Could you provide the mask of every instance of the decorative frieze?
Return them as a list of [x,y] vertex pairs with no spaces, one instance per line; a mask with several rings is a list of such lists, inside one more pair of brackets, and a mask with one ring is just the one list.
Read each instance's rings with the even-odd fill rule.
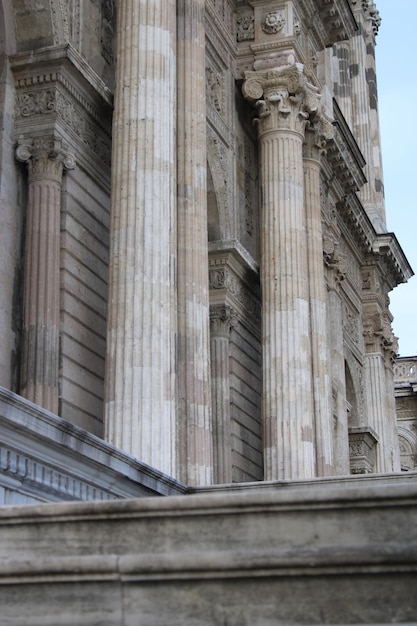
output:
[[375,472],[375,449],[378,443],[379,437],[371,427],[355,427],[353,428],[349,428],[349,442],[350,464],[351,474],[365,474]]
[[208,66],[206,69],[206,90],[208,103],[215,108],[218,113],[224,116],[225,112],[225,94],[224,75],[212,66]]
[[85,69],[80,55],[72,46],[64,45],[51,51],[45,50],[29,55],[25,53],[11,57],[11,65],[14,73],[16,90],[15,101],[15,116],[16,136],[51,133],[63,137],[71,144],[79,162],[89,169],[94,167],[107,185],[111,156],[111,131],[112,117],[111,94],[91,68]]
[[259,300],[255,297],[245,285],[235,274],[231,269],[225,266],[220,268],[209,266],[209,290],[222,290],[231,295],[236,303],[240,305],[241,309],[241,314],[252,317],[254,321],[260,320],[261,308]]

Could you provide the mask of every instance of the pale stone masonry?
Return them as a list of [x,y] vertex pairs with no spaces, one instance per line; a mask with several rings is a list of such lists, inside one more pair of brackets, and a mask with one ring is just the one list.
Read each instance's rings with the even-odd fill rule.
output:
[[[378,119],[375,48],[380,19],[374,2],[354,0],[208,0],[125,3],[104,2],[63,5],[55,1],[26,10],[8,3],[4,13],[16,40],[4,44],[2,171],[3,207],[17,206],[10,234],[14,247],[0,251],[8,278],[2,288],[1,328],[11,353],[0,374],[4,386],[190,486],[260,480],[291,480],[363,472],[399,472],[400,455],[395,415],[393,369],[397,343],[392,331],[387,293],[413,274],[394,235],[386,232]],[[38,24],[32,33],[26,21]]]
[[0,393],[0,621],[8,626],[26,624],[176,624],[183,626],[414,623],[416,612],[416,357],[398,358],[388,293],[414,274],[395,236],[386,229],[374,51],[381,18],[372,0],[99,0],[0,0]]
[[174,146],[176,82],[175,52],[176,48],[176,3],[172,0],[161,3],[119,4],[118,17],[116,85],[113,124],[112,185],[112,209],[110,230],[109,290],[105,403],[105,437],[113,444],[170,475],[176,475],[177,436],[175,350],[176,271],[174,250],[176,234],[176,167]]

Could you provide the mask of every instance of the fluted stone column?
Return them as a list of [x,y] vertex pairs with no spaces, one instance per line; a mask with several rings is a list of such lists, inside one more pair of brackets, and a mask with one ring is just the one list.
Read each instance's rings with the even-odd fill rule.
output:
[[178,394],[178,475],[185,483],[193,485],[207,485],[213,481],[213,451],[210,394],[209,315],[208,274],[207,196],[206,183],[206,109],[205,68],[205,33],[204,26],[205,0],[177,0],[178,30],[178,125],[177,134],[178,156]]
[[247,72],[243,90],[245,97],[258,103],[258,132],[260,152],[260,175],[262,196],[261,215],[261,260],[263,383],[262,412],[264,443],[265,480],[308,478],[315,476],[316,465],[315,437],[312,392],[310,314],[307,262],[307,248],[304,197],[303,153],[304,125],[312,106],[318,105],[314,95],[308,91],[301,65],[267,71]]
[[237,324],[236,313],[227,305],[211,305],[210,310],[210,337],[211,359],[211,378],[212,400],[214,443],[214,482],[218,484],[232,483],[232,465],[231,442],[229,361],[230,353],[230,329]]
[[311,336],[314,413],[316,449],[316,472],[318,476],[332,475],[334,471],[333,462],[333,425],[331,399],[331,387],[328,366],[327,321],[326,301],[327,297],[323,258],[323,238],[321,216],[320,189],[320,153],[326,143],[333,135],[333,127],[324,117],[309,127],[305,134],[304,153],[304,193],[306,217],[308,270],[308,279],[310,296]]
[[21,374],[21,394],[33,402],[54,413],[58,413],[59,389],[58,385],[59,363],[60,282],[60,223],[62,176],[64,167],[70,168],[74,167],[74,158],[64,150],[60,141],[52,137],[45,137],[22,143],[16,150],[17,159],[28,164],[28,190],[24,282],[23,348]]
[[375,56],[375,41],[380,21],[379,15],[374,2],[368,1],[364,2],[358,0],[352,3],[356,18],[360,27],[357,33],[350,41],[350,66],[352,106],[352,129],[359,146],[366,160],[365,171],[367,182],[359,192],[359,196],[377,232],[386,232],[386,223],[379,125],[378,100],[376,77]]
[[171,475],[176,475],[176,409],[175,352],[176,268],[175,264],[176,232],[176,164],[174,142],[176,115],[176,2],[172,0],[161,2],[142,0],[136,2],[119,2],[117,18],[117,56],[115,99],[114,104],[108,314],[105,415],[105,436],[108,441],[149,464]]

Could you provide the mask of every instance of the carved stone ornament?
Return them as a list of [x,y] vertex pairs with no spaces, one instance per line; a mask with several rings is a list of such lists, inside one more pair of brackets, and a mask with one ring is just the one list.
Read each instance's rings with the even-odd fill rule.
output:
[[16,149],[16,156],[17,160],[28,164],[30,178],[52,178],[60,182],[63,168],[68,169],[74,169],[75,165],[75,157],[60,140],[52,137],[44,137],[31,140],[20,140],[18,147]]
[[262,20],[262,29],[265,33],[270,34],[276,34],[282,31],[285,25],[285,19],[281,12],[274,11],[276,12],[271,12],[264,16]]
[[254,17],[253,15],[244,15],[237,19],[237,42],[248,40],[252,40],[255,38]]
[[230,306],[224,305],[212,305],[210,308],[210,331],[213,336],[221,336],[228,337],[231,329],[237,326],[238,322],[238,317],[236,312]]

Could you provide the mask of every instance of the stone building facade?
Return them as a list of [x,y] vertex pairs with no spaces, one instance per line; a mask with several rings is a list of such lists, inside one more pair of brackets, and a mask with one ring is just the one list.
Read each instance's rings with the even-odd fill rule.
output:
[[348,0],[281,2],[231,0],[143,2],[135,9],[109,1],[27,2],[2,2],[1,163],[2,272],[0,322],[3,340],[0,385],[186,485],[308,478],[368,472],[395,472],[401,469],[393,391],[393,364],[396,351],[387,294],[413,274],[394,235],[386,230],[379,137],[374,50],[380,19],[374,3]]
[[131,8],[126,15],[111,2],[55,3],[35,10],[6,3],[2,87],[4,125],[2,170],[3,256],[2,330],[6,341],[1,372],[3,386],[171,476],[193,485],[257,480],[292,479],[370,471],[399,471],[392,370],[396,347],[386,298],[389,291],[412,274],[393,235],[386,232],[379,144],[374,49],[379,19],[373,3],[320,2],[311,27],[313,3],[222,2],[139,7],[132,29]]
[[[53,504],[0,509],[0,600],[4,624],[121,624],[163,624],[411,623],[415,618],[416,526],[414,360],[396,360],[397,344],[391,326],[388,292],[413,275],[395,235],[386,229],[374,51],[381,18],[372,0],[105,0],[0,0],[0,336],[0,504]],[[398,528],[408,528],[406,545]]]

